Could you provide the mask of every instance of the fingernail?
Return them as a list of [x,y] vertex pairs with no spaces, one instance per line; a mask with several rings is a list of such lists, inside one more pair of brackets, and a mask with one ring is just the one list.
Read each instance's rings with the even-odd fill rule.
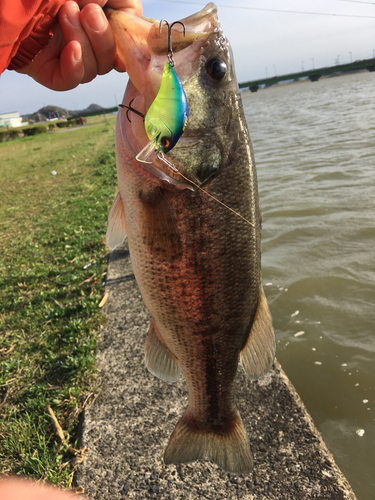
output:
[[82,49],[80,44],[76,46],[73,51],[73,56],[77,64],[78,63],[82,61]]
[[97,8],[93,10],[92,10],[88,16],[87,18],[87,22],[92,30],[98,32],[99,32],[103,31],[106,25],[105,20],[106,22],[106,19],[103,11],[101,8]]
[[66,17],[68,21],[71,25],[75,27],[79,27],[81,26],[80,17],[79,18],[80,11],[78,5],[75,4],[75,7],[71,7],[73,8],[66,14]]

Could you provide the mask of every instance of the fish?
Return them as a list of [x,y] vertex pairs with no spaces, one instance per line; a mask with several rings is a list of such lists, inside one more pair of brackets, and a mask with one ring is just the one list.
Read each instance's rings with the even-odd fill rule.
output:
[[106,241],[109,248],[113,249],[127,238],[134,273],[144,302],[152,317],[145,345],[145,363],[151,374],[173,383],[183,374],[189,394],[188,406],[176,425],[164,454],[164,464],[186,463],[202,459],[210,460],[229,473],[246,474],[253,469],[253,461],[248,437],[235,403],[235,379],[240,364],[251,381],[266,374],[274,362],[276,344],[271,315],[261,282],[261,222],[255,162],[236,77],[230,44],[221,27],[215,4],[210,3],[200,11],[182,20],[186,33],[177,25],[172,33],[174,68],[186,95],[189,111],[189,120],[180,138],[161,160],[156,151],[148,163],[138,162],[136,157],[149,141],[143,119],[158,94],[168,51],[167,32],[159,29],[159,21],[132,16],[116,11],[106,12],[117,44],[117,56],[130,76],[123,100],[123,106],[132,105],[139,113],[119,111],[116,123],[116,158],[119,190],[109,214]]

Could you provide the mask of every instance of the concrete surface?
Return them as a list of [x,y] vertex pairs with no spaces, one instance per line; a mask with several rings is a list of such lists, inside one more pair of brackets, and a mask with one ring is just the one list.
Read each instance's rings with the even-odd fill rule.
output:
[[104,329],[99,358],[102,373],[100,394],[93,405],[85,411],[82,426],[82,445],[89,448],[86,460],[76,469],[75,484],[84,488],[84,492],[91,500],[152,499],[180,500],[185,499],[239,499],[250,500],[315,499],[356,500],[346,479],[336,465],[295,390],[277,362],[269,374],[258,382],[250,383],[240,368],[237,380],[237,404],[249,436],[255,464],[253,472],[245,476],[235,476],[226,473],[210,462],[202,461],[176,466],[164,466],[163,453],[175,425],[187,406],[187,391],[183,377],[175,384],[160,381],[146,370],[143,359],[144,345],[151,318],[143,303],[135,281],[126,245],[111,253],[107,279],[107,289],[110,295],[105,307],[108,322]]

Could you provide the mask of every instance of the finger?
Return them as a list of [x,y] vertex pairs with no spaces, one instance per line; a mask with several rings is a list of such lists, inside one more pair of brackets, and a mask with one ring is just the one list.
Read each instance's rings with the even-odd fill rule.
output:
[[51,59],[41,66],[33,77],[35,80],[53,90],[60,91],[70,90],[78,86],[81,82],[85,73],[82,58],[82,50],[80,45],[77,41],[72,41],[62,50],[59,58]]
[[83,8],[80,14],[80,19],[83,27],[90,42],[96,61],[98,74],[103,74],[107,73],[114,68],[114,66],[116,55],[116,49],[114,36],[107,19],[101,7],[91,3]]
[[68,492],[55,488],[43,486],[34,482],[24,479],[8,478],[0,482],[0,498],[3,500],[17,500],[22,498],[29,500],[73,500],[78,497],[73,493]]
[[78,86],[85,78],[85,69],[82,57],[82,48],[79,42],[73,40],[67,44],[61,52],[60,57],[60,63],[55,73],[54,80],[54,88],[57,90],[69,90]]
[[18,72],[27,74],[39,83],[52,90],[61,91],[73,89],[80,83],[83,78],[85,73],[82,58],[82,52],[80,44],[75,41],[71,41],[66,47],[60,29],[56,29],[53,37],[48,44],[35,58],[32,62],[19,70]]
[[89,39],[80,21],[80,11],[78,5],[73,1],[68,1],[60,7],[59,16],[59,22],[66,45],[73,41],[77,41],[80,45],[82,49],[82,57],[84,69],[84,76],[81,83],[85,83],[91,81],[98,73],[96,58]]
[[115,10],[122,10],[128,13],[131,13],[140,17],[142,16],[143,8],[140,0],[108,0],[105,5]]
[[86,5],[90,3],[94,3],[98,5],[103,8],[105,7],[109,7],[114,10],[121,10],[126,12],[131,13],[140,17],[142,16],[143,8],[140,0],[80,0],[79,4],[81,9]]

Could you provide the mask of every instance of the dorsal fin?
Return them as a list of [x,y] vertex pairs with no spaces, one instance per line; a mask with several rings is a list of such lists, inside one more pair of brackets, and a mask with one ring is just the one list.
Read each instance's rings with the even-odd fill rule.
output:
[[262,287],[260,287],[259,300],[253,324],[246,344],[240,354],[240,360],[246,374],[250,379],[255,380],[264,375],[271,368],[275,355],[276,345],[275,336],[272,324],[272,320],[265,295]]

